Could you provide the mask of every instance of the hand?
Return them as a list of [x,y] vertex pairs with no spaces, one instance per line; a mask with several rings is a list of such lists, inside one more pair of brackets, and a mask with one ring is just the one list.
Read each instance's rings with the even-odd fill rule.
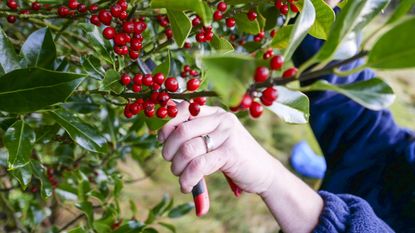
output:
[[[226,112],[222,108],[205,106],[201,108],[201,112],[198,117],[191,118],[188,112],[188,102],[183,102],[178,105],[179,114],[161,129],[159,133],[159,140],[164,143],[162,154],[165,159],[172,162],[171,166],[171,170],[173,174],[180,177],[179,179],[182,192],[187,193],[205,176],[209,175],[217,171],[222,171],[234,181],[239,187],[248,192],[261,194],[268,189],[276,176],[278,161],[268,154],[255,140],[242,125],[234,114]],[[213,148],[211,152],[207,153],[206,145],[201,136],[209,135],[213,142]]]

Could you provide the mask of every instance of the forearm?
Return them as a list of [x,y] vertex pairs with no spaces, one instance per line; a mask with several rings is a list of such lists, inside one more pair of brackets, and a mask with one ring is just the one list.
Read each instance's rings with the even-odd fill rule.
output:
[[319,218],[324,206],[323,200],[318,193],[313,190],[288,170],[279,162],[275,160],[275,170],[273,182],[267,191],[260,194],[260,195],[268,207],[274,217],[281,227],[284,232],[289,233],[293,232],[295,233],[310,232],[318,225]]

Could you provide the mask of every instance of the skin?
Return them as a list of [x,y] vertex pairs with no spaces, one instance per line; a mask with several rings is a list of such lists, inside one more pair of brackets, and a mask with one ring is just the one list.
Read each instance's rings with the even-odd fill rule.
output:
[[[203,177],[219,171],[224,173],[246,192],[257,194],[261,197],[284,232],[291,233],[305,233],[310,232],[317,226],[324,203],[321,197],[312,189],[293,174],[263,148],[249,133],[243,126],[234,114],[227,112],[220,108],[216,107],[203,106],[198,117],[191,117],[188,110],[189,103],[183,102],[177,106],[179,114],[165,125],[159,132],[158,138],[163,144],[162,155],[166,160],[171,162],[171,172],[178,177],[182,193],[189,193],[192,189]],[[212,151],[207,152],[206,146],[202,138],[203,135],[209,135],[213,142]],[[333,7],[338,4],[340,0],[326,0],[328,4]]]

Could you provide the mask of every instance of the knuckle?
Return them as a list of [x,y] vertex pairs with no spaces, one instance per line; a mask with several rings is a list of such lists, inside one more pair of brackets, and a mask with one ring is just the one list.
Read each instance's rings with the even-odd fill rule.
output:
[[187,125],[184,123],[183,123],[179,125],[176,129],[177,136],[182,137],[187,135],[188,129]]
[[202,170],[206,162],[205,158],[202,156],[197,158],[196,158],[192,160],[189,164],[189,168],[190,172],[194,173],[198,172],[202,172]]
[[192,158],[192,156],[195,152],[195,149],[192,143],[190,142],[184,142],[180,148],[180,152],[184,160],[188,160]]

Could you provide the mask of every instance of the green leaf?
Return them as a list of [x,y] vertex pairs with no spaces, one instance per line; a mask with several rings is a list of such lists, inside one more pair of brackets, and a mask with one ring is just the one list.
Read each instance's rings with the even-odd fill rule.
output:
[[297,18],[292,30],[291,33],[289,41],[290,42],[287,48],[284,52],[284,56],[286,60],[290,59],[294,52],[303,40],[314,23],[316,18],[316,13],[313,5],[310,0],[304,0],[304,2],[302,6],[302,11]]
[[169,230],[170,232],[175,233],[176,233],[176,229],[174,225],[172,224],[161,222],[159,222],[159,226],[160,225]]
[[30,35],[25,42],[21,48],[21,52],[28,66],[33,66],[47,68],[53,68],[53,63],[56,57],[56,48],[51,34],[49,28],[42,28],[30,34]]
[[36,140],[36,136],[34,130],[22,120],[18,120],[20,121],[15,122],[12,126],[8,128],[4,136],[4,144],[7,149],[9,154],[8,163],[8,169],[13,170],[17,168],[22,167],[26,165],[30,162],[30,158],[32,154],[32,149],[34,144]]
[[150,227],[151,228],[146,228],[141,232],[144,233],[157,233],[159,232],[155,229]]
[[179,47],[181,48],[185,45],[184,44],[192,29],[192,25],[190,20],[186,14],[183,11],[171,10],[168,9],[167,12],[168,17],[170,22],[173,33],[173,37]]
[[30,163],[28,163],[28,164],[10,171],[9,171],[11,175],[17,179],[21,187],[25,190],[30,183],[32,178],[32,172],[33,174],[32,168],[30,165]]
[[0,55],[0,75],[4,74],[2,73],[7,73],[20,68],[19,59],[18,55],[16,54],[14,46],[12,45],[7,36],[4,32],[0,26],[0,51],[2,51]]
[[95,25],[83,23],[79,23],[78,25],[80,26],[85,33],[86,37],[86,39],[90,42],[91,46],[95,48],[98,55],[109,63],[112,64],[114,63],[113,57],[111,55],[112,47],[109,41],[104,39],[101,33]]
[[117,230],[113,231],[113,233],[141,233],[145,225],[142,224],[142,223],[135,220],[131,220],[129,221],[118,228]]
[[317,62],[322,61],[326,62],[331,60],[331,59],[339,47],[351,31],[361,28],[369,23],[373,19],[375,12],[380,12],[389,0],[368,0],[366,1],[348,1],[337,18],[335,22],[332,26],[331,31],[327,40],[319,51],[312,60],[309,61],[307,65],[311,65],[315,61]]
[[94,102],[93,98],[91,96],[85,95],[74,95],[70,97],[69,97],[65,103],[61,106],[63,107],[77,113],[86,114],[94,112],[98,112],[100,109],[100,105]]
[[274,113],[286,123],[299,124],[304,124],[308,122],[309,115],[309,101],[308,97],[304,94],[298,91],[294,91],[282,86],[277,87],[279,97],[272,106],[267,108]]
[[120,82],[120,74],[116,71],[112,69],[110,69],[105,73],[104,80],[103,79],[101,90],[107,90],[112,91],[117,94],[119,94],[123,92],[124,91],[124,87],[123,86]]
[[206,72],[205,76],[207,81],[212,84],[213,89],[219,94],[222,99],[227,105],[232,106],[239,104],[240,99],[246,91],[246,84],[252,79],[256,66],[255,59],[249,56],[229,54],[224,54],[222,55],[209,55],[201,58],[201,63],[203,68]]
[[213,48],[220,53],[224,53],[233,52],[234,50],[234,49],[231,43],[227,40],[225,38],[219,37],[215,34],[214,35],[212,40],[210,43],[211,47]]
[[287,25],[289,26],[285,26],[278,30],[276,34],[271,43],[271,46],[274,48],[282,49],[286,49],[288,46],[290,42],[290,36],[292,32],[293,28],[293,25]]
[[387,85],[384,81],[378,78],[372,79],[355,83],[343,85],[335,85],[331,84],[324,80],[321,80],[303,89],[305,91],[334,91],[344,95],[348,97],[358,103],[367,108],[375,111],[384,109],[392,104],[395,98],[394,92],[391,87]]
[[[332,8],[323,0],[311,0],[312,3],[315,9],[316,15],[316,19],[314,23],[310,29],[309,34],[317,38],[326,40],[327,39],[331,29],[331,27],[335,20],[335,14]],[[302,9],[301,5],[300,3],[299,6],[300,11]],[[299,3],[303,2],[299,1]]]
[[388,20],[386,24],[392,24],[396,22],[409,12],[414,6],[415,2],[415,0],[401,0],[397,6],[393,13]]
[[31,163],[33,174],[40,180],[41,184],[41,192],[42,198],[46,199],[46,198],[51,196],[52,194],[52,187],[49,180],[48,179],[45,174],[46,174],[46,172],[44,168],[40,162],[36,160],[32,160]]
[[151,3],[151,7],[154,8],[165,8],[168,10],[181,11],[185,11],[190,10],[196,12],[197,15],[201,17],[201,18],[205,24],[205,25],[210,24],[212,17],[211,13],[207,4],[206,4],[201,0],[184,0],[176,1],[156,0],[152,0]]
[[408,32],[413,31],[415,23],[415,16],[410,19],[405,21],[394,27],[390,30],[380,37],[373,47],[369,54],[367,66],[374,68],[385,69],[395,69],[408,68],[415,67],[415,46],[413,34]]
[[77,205],[78,208],[84,213],[87,218],[88,223],[91,227],[92,226],[94,219],[94,215],[93,206],[91,202],[85,201]]
[[281,12],[277,11],[274,5],[269,6],[269,5],[266,6],[263,7],[265,8],[259,8],[260,10],[259,12],[264,19],[265,17],[265,22],[264,31],[268,31],[273,29],[276,27],[276,23]]
[[256,20],[250,21],[245,13],[241,13],[236,15],[235,16],[235,17],[237,28],[239,32],[244,32],[250,34],[256,35],[257,34],[261,31],[260,26],[258,20]]
[[170,211],[169,210],[168,217],[171,218],[178,218],[183,216],[190,212],[194,208],[194,204],[189,202],[190,203],[185,203],[178,206],[177,206]]
[[107,150],[107,142],[104,136],[94,127],[84,122],[73,114],[69,112],[62,110],[51,112],[51,113],[56,122],[60,124],[66,131],[70,136],[78,145],[87,150],[93,152],[102,153]]
[[82,65],[83,70],[91,77],[97,80],[102,80],[105,74],[105,70],[103,68],[102,69],[101,62],[96,56],[92,55],[86,55],[88,56],[83,56],[80,61]]
[[87,233],[87,231],[80,227],[76,227],[76,228],[71,229],[67,232],[70,233]]
[[154,74],[159,73],[163,73],[165,77],[169,76],[170,72],[171,60],[171,55],[170,51],[169,51],[166,58],[164,62],[163,62],[155,68],[152,72]]
[[84,75],[80,74],[57,72],[46,70],[39,68],[29,68],[25,69],[15,70],[1,77],[0,78],[0,111],[19,113],[32,112],[63,101],[76,89],[81,82]]

